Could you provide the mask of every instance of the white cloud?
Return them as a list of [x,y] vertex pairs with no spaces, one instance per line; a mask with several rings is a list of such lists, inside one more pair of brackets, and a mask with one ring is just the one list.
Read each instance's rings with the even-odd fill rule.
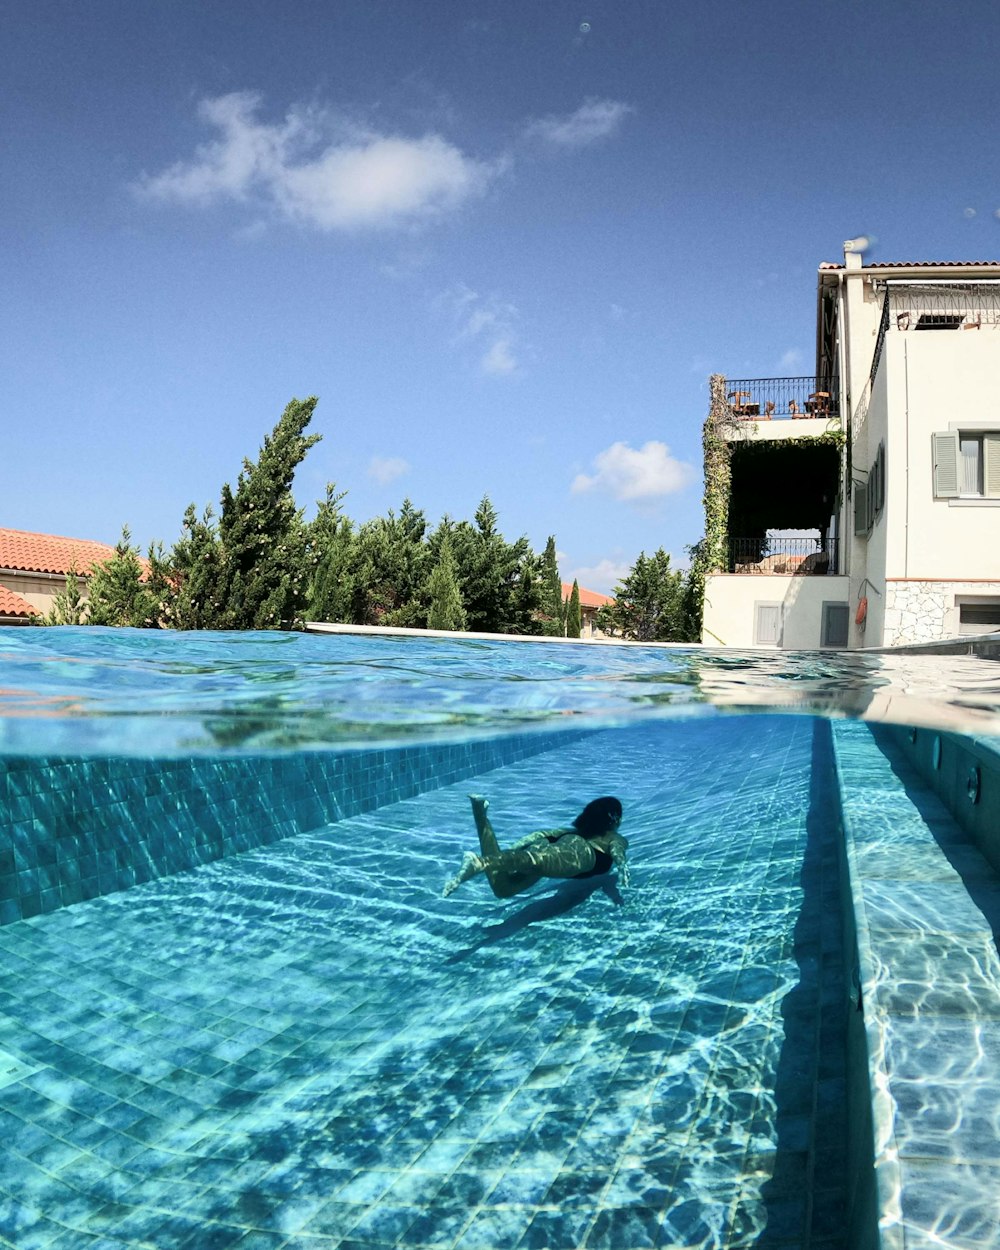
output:
[[618,500],[629,502],[647,501],[678,492],[684,488],[693,477],[693,467],[670,456],[668,445],[658,441],[648,441],[638,451],[625,442],[616,442],[596,456],[593,462],[596,472],[592,475],[578,474],[573,481],[571,489],[575,493],[598,490],[608,493]]
[[510,340],[502,337],[495,340],[481,360],[481,366],[484,372],[496,375],[502,375],[511,373],[517,369],[517,361],[512,353]]
[[136,190],[150,197],[198,206],[224,200],[262,202],[289,219],[327,231],[406,224],[440,214],[481,193],[502,168],[502,162],[478,162],[435,133],[413,139],[359,128],[321,111],[295,105],[280,124],[259,121],[260,96],[250,92],[238,92],[200,102],[199,113],[205,123],[219,132],[218,137],[198,147],[191,161],[179,161],[160,173],[141,179]]
[[631,106],[619,101],[589,98],[574,112],[564,116],[552,115],[531,121],[524,132],[530,138],[535,138],[557,147],[577,148],[611,136],[619,129],[626,116],[633,111]]
[[564,579],[571,583],[575,578],[581,587],[609,595],[613,594],[616,586],[630,573],[632,565],[622,560],[614,560],[605,557],[595,565],[578,567],[569,571]]
[[471,340],[484,347],[480,357],[480,367],[484,373],[495,376],[511,375],[518,369],[518,337],[516,326],[519,315],[516,307],[493,296],[482,296],[464,284],[460,283],[441,296],[438,303],[448,306],[457,325],[459,340]]
[[408,472],[411,466],[405,459],[398,457],[387,457],[373,456],[370,461],[367,475],[382,485],[386,485]]
[[797,369],[802,365],[803,359],[803,353],[797,348],[793,348],[784,352],[779,361],[779,367],[784,370],[792,370]]

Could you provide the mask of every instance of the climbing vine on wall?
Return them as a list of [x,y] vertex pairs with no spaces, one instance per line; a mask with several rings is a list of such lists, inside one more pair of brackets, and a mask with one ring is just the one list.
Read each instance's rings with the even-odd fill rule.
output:
[[[727,399],[725,376],[713,374],[710,379],[710,408],[703,432],[705,533],[703,539],[691,548],[692,563],[689,590],[691,611],[696,620],[696,631],[700,632],[704,603],[705,578],[708,574],[728,569],[728,530],[732,481],[732,459],[735,448],[756,452],[773,448],[773,442],[748,437],[756,426],[736,418]],[[826,445],[842,450],[846,441],[844,431],[831,427],[822,434],[801,437],[783,444],[789,448],[812,448]]]

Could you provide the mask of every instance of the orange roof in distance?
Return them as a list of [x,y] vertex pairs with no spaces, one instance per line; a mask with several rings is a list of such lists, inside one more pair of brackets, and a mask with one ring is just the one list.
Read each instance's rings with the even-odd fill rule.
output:
[[[597,608],[615,602],[614,597],[606,595],[579,587],[579,594],[581,607]],[[563,597],[565,601],[572,595],[572,583],[561,583]]]
[[66,575],[74,566],[78,573],[89,574],[95,565],[109,560],[115,555],[115,548],[107,544],[91,540],[71,538],[4,528],[0,528],[0,568],[22,572],[40,572]]
[[0,584],[0,617],[13,618],[22,618],[40,615],[36,609],[22,597]]

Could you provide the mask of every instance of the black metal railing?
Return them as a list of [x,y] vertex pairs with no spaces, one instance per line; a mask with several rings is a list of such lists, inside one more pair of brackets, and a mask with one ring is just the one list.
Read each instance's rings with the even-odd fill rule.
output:
[[977,329],[1000,324],[1000,283],[929,282],[925,283],[889,283],[885,303],[889,330],[946,330]]
[[736,419],[757,420],[839,416],[839,382],[836,377],[820,378],[808,376],[801,377],[742,379],[727,379],[727,400],[733,415]]
[[836,574],[838,569],[837,556],[837,539],[829,538],[824,542],[817,538],[730,538],[729,543],[729,572],[741,574],[814,575]]

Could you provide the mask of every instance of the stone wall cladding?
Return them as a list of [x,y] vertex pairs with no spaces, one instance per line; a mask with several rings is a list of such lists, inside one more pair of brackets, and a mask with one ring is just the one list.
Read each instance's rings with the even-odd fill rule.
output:
[[891,646],[938,641],[953,636],[953,612],[956,595],[1000,596],[1000,582],[982,583],[923,581],[887,583],[883,635],[883,646]]
[[565,743],[566,735],[535,733],[472,742],[283,756],[169,759],[0,756],[0,924],[9,923],[239,853],[489,771]]

